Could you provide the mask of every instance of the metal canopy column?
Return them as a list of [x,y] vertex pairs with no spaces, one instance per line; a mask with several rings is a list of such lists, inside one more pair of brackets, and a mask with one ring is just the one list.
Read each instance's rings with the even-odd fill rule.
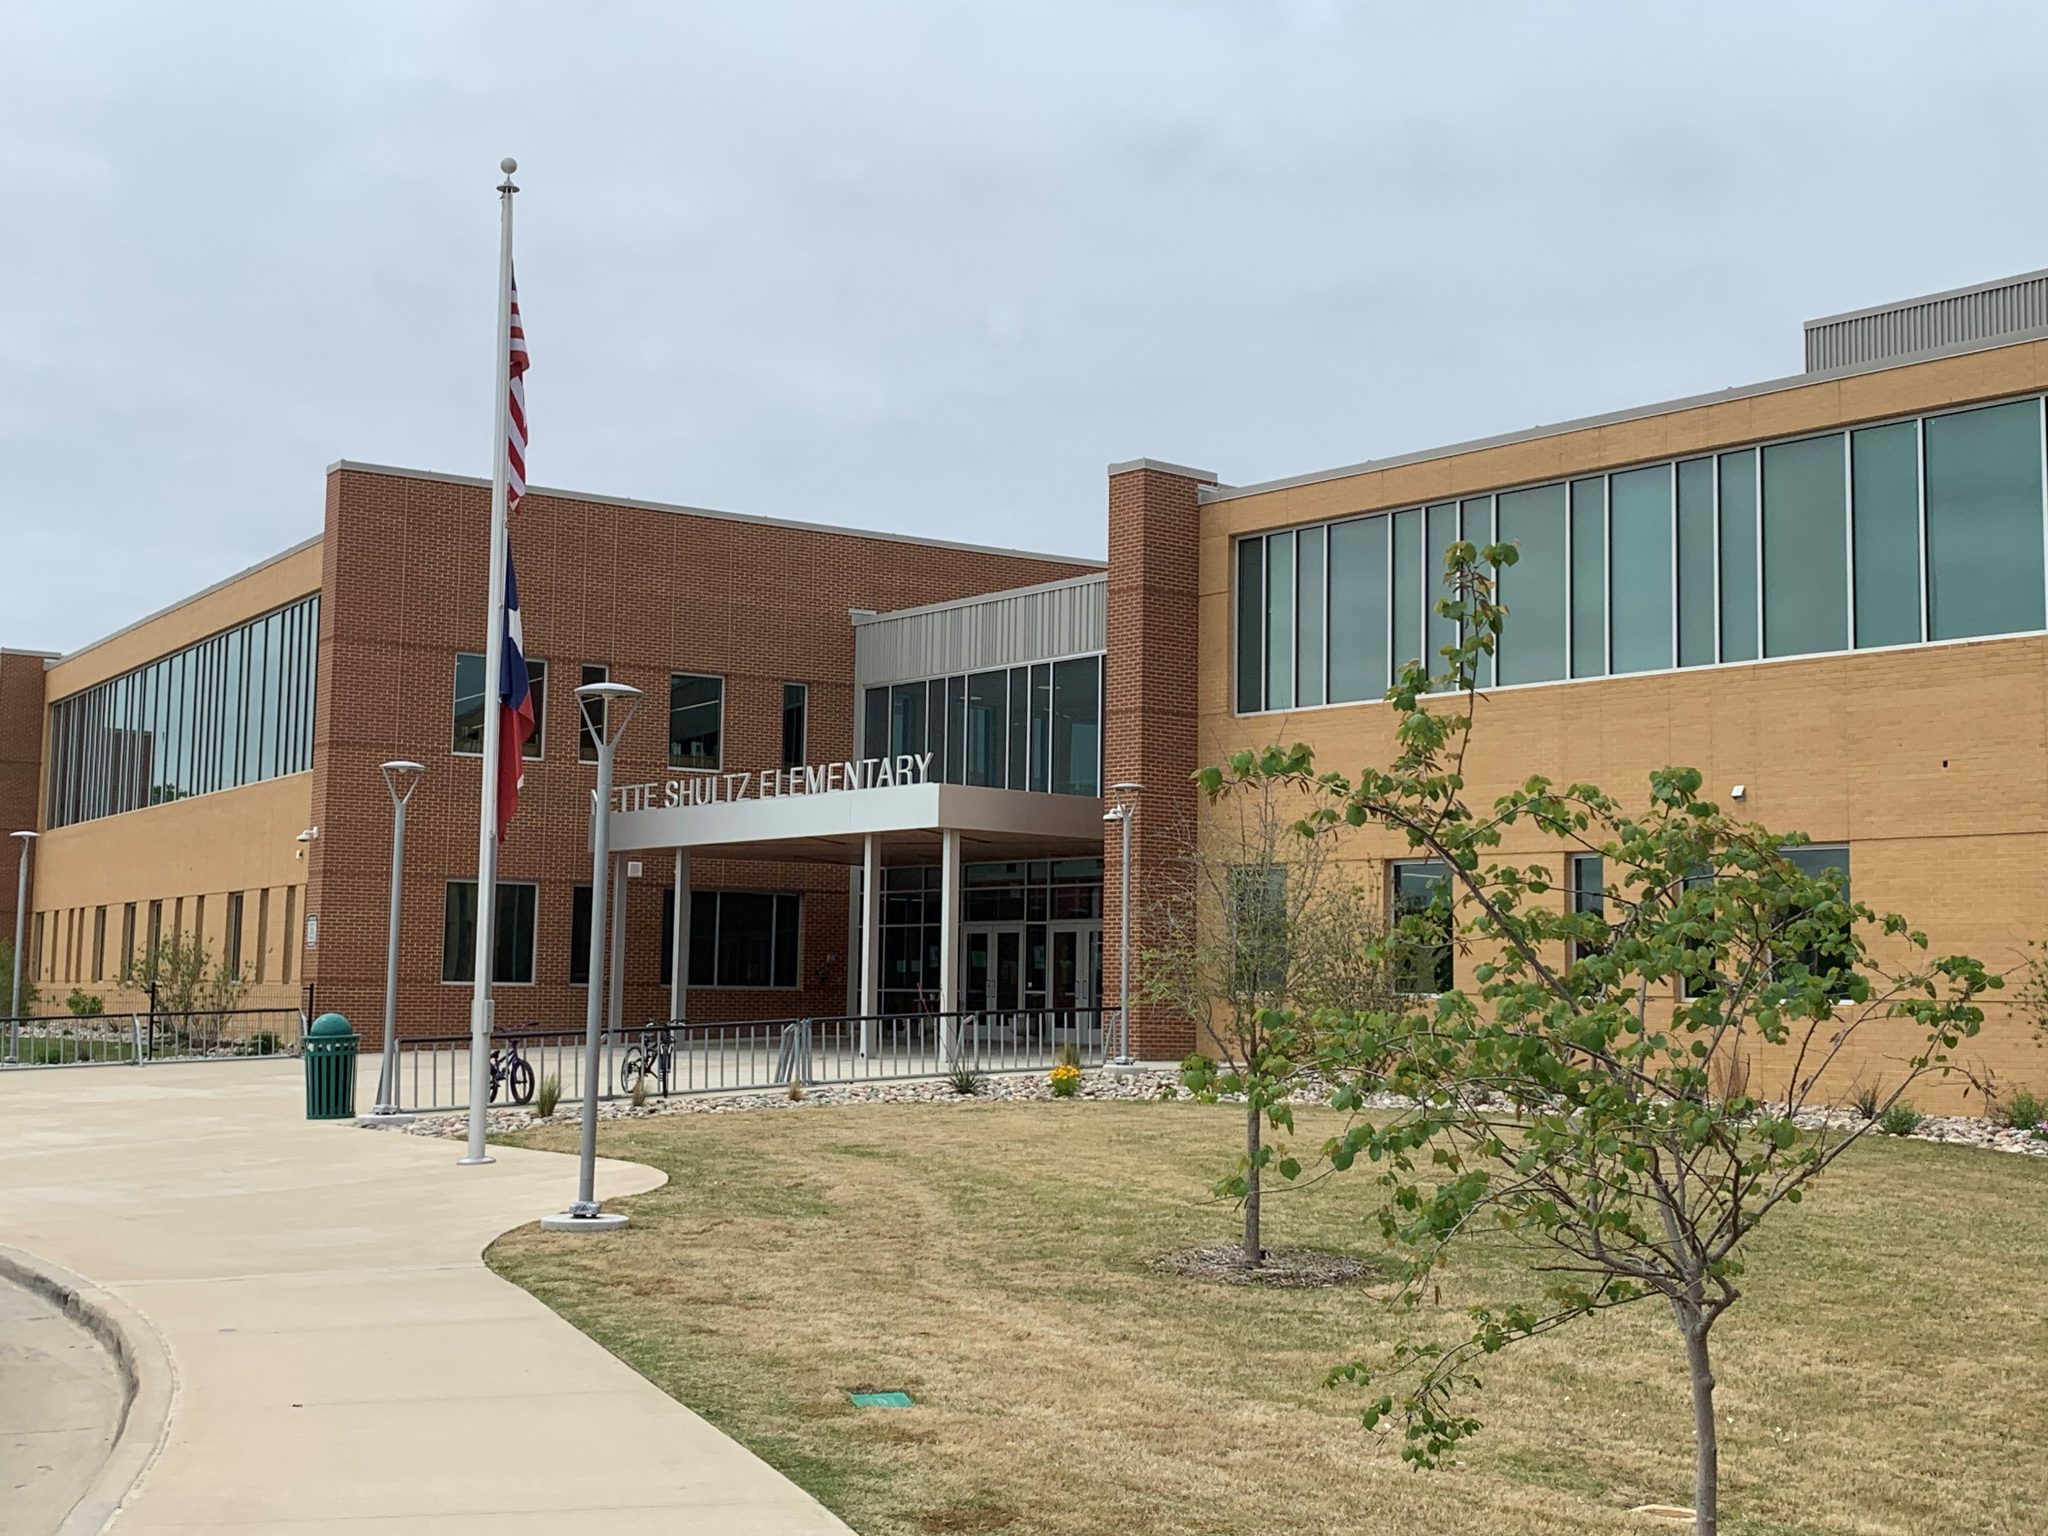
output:
[[672,924],[669,939],[671,951],[671,976],[669,1014],[672,1021],[687,1018],[687,944],[691,870],[689,850],[678,847],[674,855]]
[[948,1067],[954,1062],[957,1046],[957,1016],[959,1009],[959,933],[961,914],[961,836],[957,829],[942,830],[941,877],[941,910],[939,948],[939,992],[941,1064]]
[[864,1056],[870,1053],[873,1042],[873,1021],[879,1010],[881,885],[880,839],[875,833],[867,833],[864,840],[860,975],[861,979],[860,1032],[861,1051]]

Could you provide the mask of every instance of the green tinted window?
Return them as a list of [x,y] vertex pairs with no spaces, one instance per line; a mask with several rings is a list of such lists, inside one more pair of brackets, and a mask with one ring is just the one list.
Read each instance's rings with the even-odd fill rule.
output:
[[1928,418],[1924,423],[1930,638],[1938,640],[2039,629],[2044,622],[2040,404],[2029,401]]
[[1672,472],[1667,464],[1612,475],[1610,525],[1612,669],[1617,674],[1667,668],[1672,665]]
[[1549,681],[1564,678],[1567,637],[1565,530],[1567,487],[1561,484],[1501,494],[1499,498],[1499,541],[1517,546],[1517,562],[1501,574],[1501,600],[1508,611],[1500,641],[1499,673],[1502,684]]
[[1678,665],[1685,667],[1713,664],[1715,659],[1714,470],[1712,460],[1703,458],[1681,462],[1677,467]]
[[1918,424],[1909,422],[1858,431],[1851,435],[1853,550],[1855,575],[1855,644],[1860,647],[1917,643],[1921,638]]
[[1790,656],[1847,649],[1847,516],[1843,435],[1835,435],[1771,445],[1763,450],[1764,643],[1766,657]]
[[1293,662],[1295,575],[1295,536],[1291,531],[1267,536],[1266,607],[1266,708],[1289,709],[1294,703],[1294,666]]
[[1390,518],[1381,516],[1335,524],[1330,528],[1328,552],[1330,588],[1328,694],[1331,703],[1380,697],[1388,686],[1388,566]]
[[1299,587],[1297,605],[1296,652],[1296,703],[1302,706],[1315,706],[1324,703],[1325,573],[1326,528],[1318,527],[1301,530],[1298,536]]
[[1571,582],[1571,669],[1573,677],[1595,677],[1606,672],[1606,532],[1605,481],[1596,478],[1576,481],[1570,486]]
[[1423,656],[1422,639],[1423,586],[1422,573],[1422,513],[1416,508],[1394,514],[1392,537],[1393,575],[1393,664],[1397,670]]
[[1433,676],[1441,678],[1448,672],[1450,665],[1442,652],[1458,643],[1458,626],[1436,613],[1437,605],[1452,595],[1445,582],[1445,559],[1447,551],[1460,538],[1457,503],[1443,503],[1428,507],[1426,517],[1426,547],[1423,568],[1426,647],[1424,659]]
[[1721,455],[1719,486],[1721,658],[1724,662],[1757,660],[1759,627],[1757,568],[1756,450],[1748,449]]
[[1238,542],[1237,633],[1237,708],[1240,713],[1253,713],[1263,708],[1263,661],[1262,644],[1264,599],[1263,538],[1249,537]]
[[[1481,550],[1497,539],[1495,528],[1495,498],[1490,496],[1465,500],[1461,504],[1461,531],[1463,539]],[[1495,657],[1483,654],[1477,658],[1476,681],[1478,687],[1491,687],[1494,681]]]

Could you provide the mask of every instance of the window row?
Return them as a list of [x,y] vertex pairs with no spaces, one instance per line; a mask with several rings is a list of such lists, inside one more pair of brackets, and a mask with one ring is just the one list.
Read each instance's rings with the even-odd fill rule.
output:
[[1235,699],[1240,714],[1378,699],[1404,664],[1421,657],[1435,670],[1457,634],[1433,609],[1443,595],[1444,554],[1453,542],[1516,544],[1519,562],[1499,573],[1499,598],[1510,615],[1480,686],[1536,683],[2036,631],[2045,628],[2043,400],[2029,398],[1239,539],[1236,549]]
[[316,594],[53,703],[49,708],[45,824],[54,828],[311,769],[320,598]]
[[[1454,986],[1453,895],[1449,869],[1439,860],[1402,860],[1392,862],[1390,874],[1390,909],[1396,922],[1412,918],[1411,928],[1426,936],[1404,948],[1394,979],[1397,990],[1412,994],[1438,994]],[[1606,919],[1604,858],[1591,854],[1568,856],[1567,910]],[[1784,859],[1808,878],[1819,879],[1831,870],[1839,876],[1845,900],[1850,896],[1850,850],[1844,845],[1787,845],[1780,850]],[[1821,971],[1829,958],[1817,949],[1803,957],[1811,971]],[[1572,946],[1574,964],[1594,949],[1575,940]],[[1713,879],[1711,873],[1703,872],[1687,886]],[[1697,983],[1687,983],[1688,997],[1700,990]]]
[[[733,988],[796,988],[800,983],[801,896],[791,893],[704,890],[691,892],[687,944],[689,986]],[[493,984],[524,985],[534,983],[539,886],[523,882],[499,882],[493,937]],[[477,889],[474,880],[455,880],[446,884],[441,980],[447,983],[472,983],[475,975]],[[570,985],[588,985],[593,890],[585,884],[572,890],[570,931],[565,973]],[[663,892],[659,982],[669,986],[673,973],[669,936],[673,932],[674,890]]]
[[207,975],[223,970],[251,983],[292,982],[297,948],[297,886],[226,892],[219,897],[219,934],[209,931],[207,895],[33,912],[24,963],[25,975],[37,982],[122,984],[132,976],[148,974],[148,955],[162,943],[179,940],[203,954]]
[[1103,779],[1103,657],[1098,654],[866,689],[863,705],[862,756],[869,758],[930,755],[929,778],[947,783],[1099,797]]
[[[671,674],[669,690],[667,760],[671,769],[716,771],[723,768],[722,739],[725,678],[713,675]],[[485,655],[465,652],[456,655],[451,750],[455,756],[480,756],[484,741]],[[807,748],[808,684],[784,683],[781,692],[781,767],[803,767]],[[536,726],[522,753],[529,760],[541,760],[546,752],[548,662],[530,657],[526,662]],[[576,713],[579,762],[596,763],[598,741],[573,695],[566,705]],[[610,681],[606,664],[582,663],[577,684],[583,686]]]

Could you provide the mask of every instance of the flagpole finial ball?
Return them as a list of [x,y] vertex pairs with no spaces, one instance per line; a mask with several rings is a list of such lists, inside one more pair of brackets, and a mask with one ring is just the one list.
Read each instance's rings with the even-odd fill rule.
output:
[[511,157],[507,157],[501,161],[501,171],[507,175],[513,174],[518,168],[516,160]]

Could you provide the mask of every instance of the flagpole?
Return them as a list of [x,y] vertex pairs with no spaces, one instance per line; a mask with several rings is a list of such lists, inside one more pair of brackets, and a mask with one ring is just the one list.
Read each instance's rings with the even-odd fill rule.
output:
[[460,1164],[477,1165],[493,1162],[486,1149],[487,1102],[494,1003],[491,994],[498,845],[496,803],[501,717],[501,658],[506,620],[506,562],[513,210],[515,159],[501,161],[501,234],[494,376],[495,398],[489,568],[489,621],[486,633],[480,815],[467,1151]]

